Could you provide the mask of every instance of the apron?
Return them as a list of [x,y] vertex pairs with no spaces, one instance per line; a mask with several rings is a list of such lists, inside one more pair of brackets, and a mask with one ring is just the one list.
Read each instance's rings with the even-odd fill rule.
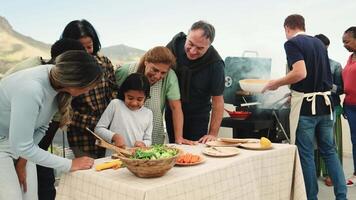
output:
[[[163,82],[163,78],[153,85],[151,85],[150,90],[150,94],[151,98],[145,100],[144,106],[148,108],[152,111],[153,115],[153,121],[152,140],[152,145],[157,144],[163,144],[165,140],[165,133],[163,123],[163,115],[161,111],[161,90]],[[131,74],[137,72],[138,65],[136,64],[131,64],[128,70],[128,73]]]
[[316,100],[316,96],[319,95],[324,97],[325,104],[330,107],[330,119],[333,120],[333,115],[332,111],[331,102],[329,96],[332,93],[330,91],[322,92],[305,93],[299,92],[292,90],[291,93],[291,105],[290,118],[289,116],[290,122],[290,135],[291,141],[290,139],[291,144],[295,144],[296,136],[296,130],[297,130],[300,113],[300,110],[304,99],[305,97],[307,101],[312,102],[312,106],[311,107],[312,111],[312,115],[316,115],[316,108],[315,104]]

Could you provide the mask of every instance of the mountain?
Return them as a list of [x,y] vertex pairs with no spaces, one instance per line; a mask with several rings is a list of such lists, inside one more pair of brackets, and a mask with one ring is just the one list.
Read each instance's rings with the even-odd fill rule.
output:
[[15,31],[6,19],[0,16],[0,42],[1,46],[0,51],[0,73],[6,71],[8,67],[29,57],[38,56],[49,57],[49,53],[50,45],[33,39],[30,37],[25,36]]
[[[29,57],[37,56],[41,56],[44,58],[50,58],[50,50],[51,44],[47,44],[24,35],[15,31],[10,24],[5,18],[0,16],[0,74],[5,72],[12,66],[17,63]],[[106,56],[110,58],[114,65],[130,62],[138,61],[140,57],[146,52],[144,51],[121,44],[104,48],[101,49],[101,53]]]
[[117,45],[106,47],[101,49],[101,53],[106,56],[110,58],[112,62],[116,64],[120,64],[129,62],[133,62],[138,61],[141,56],[145,53],[145,51],[135,48],[130,47],[123,44],[119,44],[121,45]]

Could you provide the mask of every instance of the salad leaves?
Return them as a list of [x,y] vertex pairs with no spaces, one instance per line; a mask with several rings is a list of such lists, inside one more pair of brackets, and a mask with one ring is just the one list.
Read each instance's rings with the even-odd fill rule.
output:
[[174,156],[178,154],[178,151],[175,149],[167,148],[166,146],[162,145],[154,145],[149,149],[137,149],[131,158],[134,159],[141,159],[152,160],[165,158],[169,158]]

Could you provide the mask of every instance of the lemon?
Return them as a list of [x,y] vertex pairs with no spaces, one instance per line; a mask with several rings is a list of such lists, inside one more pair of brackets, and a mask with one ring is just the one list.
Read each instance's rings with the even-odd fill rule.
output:
[[261,137],[260,142],[261,147],[264,148],[269,148],[272,144],[270,140],[269,139],[265,137]]

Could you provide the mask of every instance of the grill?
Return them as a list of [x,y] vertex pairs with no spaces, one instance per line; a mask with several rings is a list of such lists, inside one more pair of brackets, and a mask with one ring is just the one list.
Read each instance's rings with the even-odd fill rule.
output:
[[[273,142],[282,142],[284,141],[289,142],[289,114],[290,110],[288,106],[286,106],[286,98],[282,98],[280,99],[272,105],[263,102],[253,103],[248,102],[255,102],[259,99],[262,99],[263,94],[250,94],[242,91],[236,92],[236,102],[234,103],[237,111],[248,111],[253,114],[248,118],[243,120],[235,118],[227,117],[223,118],[221,125],[223,127],[229,127],[233,129],[233,138],[259,138],[263,136],[269,138]],[[242,106],[244,105],[251,105],[249,106]]]
[[[268,94],[253,94],[242,91],[239,81],[243,79],[270,79],[271,67],[271,58],[266,58],[258,57],[258,52],[252,51],[244,51],[241,57],[227,57],[225,60],[225,82],[224,99],[225,103],[233,104],[236,108],[235,111],[248,111],[252,113],[251,116],[244,120],[228,117],[223,118],[221,126],[224,127],[229,127],[233,129],[233,138],[259,138],[263,136],[268,138],[274,142],[279,142],[289,139],[289,108],[278,104],[273,107],[272,106],[273,101],[268,103],[267,99],[274,99],[272,98],[264,98]],[[259,105],[254,104],[249,106],[241,107],[243,104],[257,102]],[[246,57],[245,54],[255,54],[257,57]],[[274,95],[278,100],[278,96],[282,99],[283,94]]]

